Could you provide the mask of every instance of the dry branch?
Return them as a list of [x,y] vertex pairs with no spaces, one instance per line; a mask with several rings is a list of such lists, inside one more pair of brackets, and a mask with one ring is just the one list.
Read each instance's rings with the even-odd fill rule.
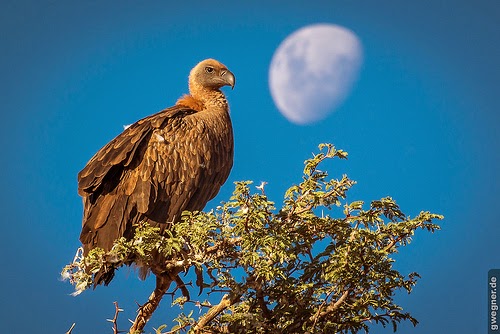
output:
[[163,297],[169,288],[171,283],[175,279],[170,275],[156,275],[156,285],[155,289],[150,296],[147,302],[143,305],[139,307],[137,316],[132,325],[129,332],[132,333],[141,333],[143,330],[147,322],[151,317],[154,312],[158,306]]

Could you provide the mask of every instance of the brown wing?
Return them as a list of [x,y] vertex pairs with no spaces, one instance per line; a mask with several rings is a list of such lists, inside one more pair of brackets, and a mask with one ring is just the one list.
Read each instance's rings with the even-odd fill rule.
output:
[[231,125],[228,113],[216,116],[206,112],[197,112],[188,108],[176,106],[139,121],[131,126],[105,146],[94,156],[79,174],[79,192],[84,202],[84,215],[82,232],[80,238],[86,251],[95,247],[100,247],[108,250],[112,247],[113,241],[122,236],[131,237],[133,224],[142,221],[163,226],[168,222],[176,222],[183,210],[201,210],[209,200],[215,196],[228,176],[233,162],[233,142]]
[[[85,167],[78,175],[78,192],[83,197],[84,207],[83,227],[80,239],[85,247],[86,251],[95,247],[100,247],[109,250],[114,240],[131,233],[130,226],[139,219],[140,214],[145,214],[148,210],[152,184],[150,179],[152,167],[144,163],[149,146],[155,131],[176,119],[180,119],[195,112],[189,109],[176,106],[145,118],[131,125],[95,154]],[[149,173],[149,177],[144,176]]]

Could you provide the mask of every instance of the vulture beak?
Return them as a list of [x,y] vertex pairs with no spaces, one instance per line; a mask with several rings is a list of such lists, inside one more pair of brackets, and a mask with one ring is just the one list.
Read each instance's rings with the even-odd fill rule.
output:
[[233,73],[228,70],[225,70],[221,72],[221,76],[226,85],[232,86],[231,87],[231,89],[234,89],[235,83],[235,77]]

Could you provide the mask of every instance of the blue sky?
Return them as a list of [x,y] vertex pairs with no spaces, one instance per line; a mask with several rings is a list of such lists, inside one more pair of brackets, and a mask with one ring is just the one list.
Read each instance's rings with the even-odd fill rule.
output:
[[[499,123],[500,53],[500,4],[495,0],[441,2],[437,1],[400,2],[290,1],[215,2],[201,1],[169,2],[101,1],[4,1],[0,6],[0,83],[2,164],[0,176],[2,221],[0,322],[5,333],[25,333],[27,325],[41,333],[64,333],[74,321],[78,323],[74,333],[107,333],[115,299],[127,311],[122,320],[134,317],[135,301],[142,302],[153,288],[153,281],[140,282],[134,273],[123,269],[110,286],[70,297],[72,286],[57,279],[61,268],[71,260],[79,243],[82,210],[75,177],[91,156],[122,130],[122,126],[173,104],[187,89],[187,75],[192,66],[203,58],[214,57],[234,71],[237,81],[234,91],[227,91],[235,133],[235,165],[228,181],[209,208],[228,198],[235,180],[268,181],[267,195],[279,204],[288,185],[299,180],[302,164],[320,142],[330,142],[349,152],[349,160],[328,166],[332,176],[348,175],[359,182],[350,193],[350,200],[372,200],[391,195],[410,216],[426,209],[444,215],[443,230],[435,234],[418,233],[412,244],[397,255],[397,268],[405,274],[415,270],[423,276],[412,295],[399,294],[398,301],[421,322],[415,329],[410,324],[401,326],[401,333],[479,333],[486,331],[486,279],[489,268],[500,268],[498,203],[500,146],[497,132]],[[274,51],[286,36],[305,25],[322,22],[341,25],[355,32],[364,46],[364,65],[352,94],[338,110],[321,123],[305,126],[292,125],[276,110],[268,89],[268,68]],[[166,299],[151,324],[169,323],[171,316]],[[373,327],[373,333],[391,333],[391,328]]]

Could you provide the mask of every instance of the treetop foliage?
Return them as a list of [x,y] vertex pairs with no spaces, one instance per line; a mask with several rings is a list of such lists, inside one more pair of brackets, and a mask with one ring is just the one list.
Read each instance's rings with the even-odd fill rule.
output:
[[[307,333],[355,333],[370,330],[369,324],[391,325],[395,332],[399,323],[406,319],[415,325],[419,322],[394,302],[394,295],[399,289],[410,293],[420,277],[416,272],[405,275],[394,269],[391,255],[411,242],[416,230],[421,229],[433,232],[440,228],[433,221],[444,217],[424,210],[414,217],[406,216],[392,198],[386,197],[366,204],[362,201],[347,201],[347,192],[356,183],[345,175],[337,179],[330,178],[328,173],[317,168],[327,159],[347,159],[347,153],[329,144],[321,144],[317,154],[305,161],[302,181],[286,190],[282,204],[278,206],[267,198],[263,187],[254,193],[250,181],[236,182],[233,194],[229,200],[210,212],[184,212],[181,221],[161,235],[159,229],[143,224],[138,225],[133,239],[120,238],[109,253],[94,248],[84,259],[80,251],[72,263],[64,267],[62,275],[76,285],[75,295],[93,285],[93,275],[103,266],[119,267],[133,262],[138,266],[153,267],[153,254],[160,252],[166,259],[165,264],[153,271],[175,275],[192,270],[195,284],[185,283],[180,279],[172,279],[177,285],[172,290],[173,304],[181,308],[176,325],[168,329],[166,325],[159,327],[156,333]],[[199,317],[182,313],[188,305],[195,306],[202,311]],[[140,332],[144,326],[131,329]]]

